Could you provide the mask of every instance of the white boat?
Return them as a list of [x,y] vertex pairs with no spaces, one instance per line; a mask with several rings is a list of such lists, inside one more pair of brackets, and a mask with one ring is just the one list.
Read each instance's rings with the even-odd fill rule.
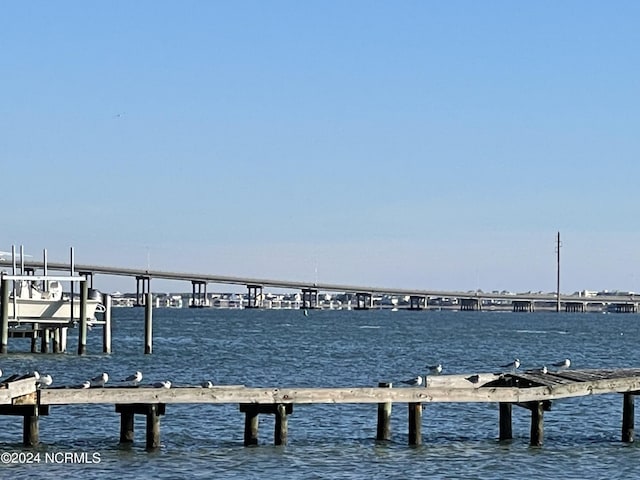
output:
[[[72,302],[68,295],[64,295],[61,282],[53,280],[47,282],[47,288],[43,290],[40,286],[40,282],[23,280],[16,282],[15,288],[9,299],[8,316],[10,320],[20,320],[24,321],[43,320],[71,321]],[[96,321],[95,313],[104,311],[101,294],[96,290],[90,289],[86,305],[86,316],[88,321]],[[76,295],[73,299],[73,319],[77,321],[80,319],[80,299]]]

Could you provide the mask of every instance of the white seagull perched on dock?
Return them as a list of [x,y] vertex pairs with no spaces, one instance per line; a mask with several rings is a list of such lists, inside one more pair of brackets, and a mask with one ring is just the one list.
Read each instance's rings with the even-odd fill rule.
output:
[[571,362],[569,358],[565,358],[563,361],[557,362],[552,364],[552,366],[557,367],[560,369],[566,369],[570,367],[571,366]]
[[86,381],[81,384],[80,388],[85,389],[89,389],[91,387],[91,383],[90,381]]
[[513,370],[514,371],[520,367],[521,363],[519,359],[517,358],[515,358],[513,362],[510,363],[505,365],[501,365],[502,368],[508,368]]
[[441,373],[443,369],[442,365],[443,364],[439,363],[435,365],[427,365],[426,367],[428,370],[430,374],[434,374],[437,375]]
[[402,382],[400,383],[406,384],[412,386],[421,386],[423,382],[423,378],[421,376],[417,376],[417,377],[407,380],[400,381]]
[[104,387],[104,386],[107,382],[109,378],[108,374],[105,372],[101,373],[103,374],[98,375],[90,380],[90,382],[91,386],[96,387]]
[[53,383],[52,376],[48,374],[46,374],[41,376],[36,385],[40,388],[45,388],[49,386]]
[[158,382],[153,383],[153,387],[158,388],[163,388],[170,389],[171,387],[171,382],[168,380],[164,381]]
[[204,388],[213,388],[214,385],[212,381],[206,380],[208,381],[203,381],[201,385]]
[[136,371],[135,373],[128,376],[122,381],[126,382],[131,383],[134,385],[136,385],[142,380],[143,376],[141,371]]

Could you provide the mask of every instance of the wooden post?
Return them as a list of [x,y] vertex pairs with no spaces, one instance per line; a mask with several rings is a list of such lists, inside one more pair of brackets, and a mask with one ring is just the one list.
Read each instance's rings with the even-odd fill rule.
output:
[[23,414],[23,446],[29,447],[36,446],[39,442],[39,421],[37,406],[34,406],[31,412]]
[[65,353],[67,349],[67,339],[68,327],[61,327],[60,330],[60,353]]
[[1,299],[0,320],[0,354],[6,354],[8,351],[8,337],[9,315],[8,316],[9,308],[9,293],[10,289],[8,280],[3,277],[0,283],[0,295]]
[[258,431],[259,421],[258,412],[257,408],[249,406],[250,407],[244,408],[245,414],[244,442],[244,446],[250,446],[258,444]]
[[158,404],[152,404],[148,406],[148,410],[146,414],[146,450],[152,450],[160,447],[160,420]]
[[634,442],[634,418],[635,398],[633,394],[629,393],[624,393],[623,398],[623,408],[622,431],[622,442],[630,443]]
[[499,404],[499,440],[508,440],[512,439],[512,404],[503,402]]
[[277,404],[276,406],[275,413],[274,445],[287,445],[288,429],[288,420],[287,409],[285,404]]
[[144,354],[152,354],[152,293],[148,291],[145,303],[145,343]]
[[120,432],[120,443],[132,443],[134,440],[134,415],[133,411],[121,411]]
[[531,427],[530,436],[531,434],[530,443],[531,446],[542,446],[543,442],[543,437],[544,427],[543,429],[544,403],[542,402],[531,402]]
[[[391,431],[390,424],[392,408],[392,403],[390,402],[378,403],[377,431],[376,440],[381,441],[387,441],[391,440]],[[392,388],[392,383],[380,382],[377,387],[384,388]]]
[[420,402],[413,402],[408,404],[409,432],[409,437],[408,441],[409,445],[420,445],[422,442],[421,434],[422,418],[422,406]]
[[53,353],[61,353],[60,342],[60,327],[55,327],[53,330],[53,342],[52,349]]
[[111,354],[111,344],[112,332],[111,325],[112,303],[112,296],[106,293],[103,297],[103,305],[105,309],[103,316],[104,321],[103,330],[103,353]]
[[[86,281],[81,281],[80,298],[80,307],[79,330],[78,355],[86,355],[87,333],[87,311],[88,289],[88,285]],[[71,304],[72,312],[72,318],[73,316],[73,303]]]
[[31,353],[38,353],[38,345],[39,331],[40,331],[38,323],[34,323],[35,324],[32,324],[33,328],[33,332],[31,338]]
[[42,332],[41,345],[41,350],[40,348],[41,353],[49,353],[50,333],[50,329],[48,328],[43,328]]

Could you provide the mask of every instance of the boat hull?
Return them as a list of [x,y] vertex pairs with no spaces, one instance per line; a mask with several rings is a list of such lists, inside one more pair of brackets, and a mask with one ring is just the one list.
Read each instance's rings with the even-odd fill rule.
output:
[[[72,310],[70,301],[66,299],[53,301],[41,299],[19,299],[15,301],[15,310],[14,307],[14,301],[10,298],[8,308],[8,315],[10,319],[30,320],[47,319],[63,319],[68,321],[72,318],[71,314]],[[86,303],[86,318],[89,320],[95,320],[95,314],[101,304],[95,300],[88,300]],[[73,318],[80,320],[80,303],[77,299],[73,305]]]

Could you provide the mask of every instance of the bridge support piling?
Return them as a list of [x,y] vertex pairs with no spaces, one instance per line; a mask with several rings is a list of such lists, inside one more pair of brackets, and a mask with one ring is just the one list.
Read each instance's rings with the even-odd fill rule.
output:
[[410,302],[409,309],[412,310],[422,310],[427,308],[427,297],[415,295],[411,295],[410,298]]
[[263,288],[262,285],[247,285],[248,293],[248,297],[247,304],[246,308],[262,308],[262,296],[263,298],[262,292]]
[[304,288],[301,290],[302,294],[302,300],[300,308],[305,309],[314,309],[318,308],[318,290],[311,288]]
[[189,307],[192,308],[201,308],[206,306],[207,290],[207,283],[202,281],[195,281],[195,280],[191,282],[192,284],[192,292],[191,301]]
[[481,300],[477,298],[460,298],[460,310],[465,311],[472,311],[481,310],[482,308]]
[[145,305],[145,302],[147,298],[147,293],[150,292],[150,277],[146,276],[136,276],[136,301],[135,306],[141,306]]
[[585,303],[583,302],[565,302],[565,312],[569,312],[574,313],[579,312],[581,313],[585,311]]
[[368,292],[356,292],[356,305],[355,310],[367,310],[373,308],[373,294]]
[[527,300],[515,300],[512,302],[513,308],[513,312],[533,312],[534,308],[533,301]]

